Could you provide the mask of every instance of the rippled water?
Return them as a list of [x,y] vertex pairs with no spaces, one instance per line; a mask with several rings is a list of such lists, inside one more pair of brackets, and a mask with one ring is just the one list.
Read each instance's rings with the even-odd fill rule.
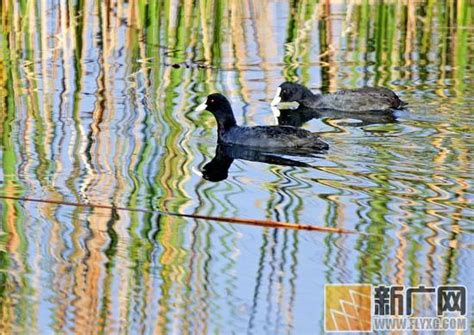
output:
[[[467,1],[457,3],[390,1],[386,4],[358,1],[335,2],[239,1],[120,2],[11,1],[1,2],[0,63],[0,195],[149,210],[142,212],[0,198],[2,224],[0,234],[0,332],[67,333],[151,333],[168,331],[202,333],[320,333],[323,328],[323,288],[325,283],[362,283],[415,285],[466,284],[473,302],[474,138],[474,3]],[[286,118],[322,135],[331,148],[327,153],[308,157],[278,156],[269,162],[258,155],[224,154],[228,170],[218,170],[213,181],[203,178],[203,167],[216,156],[215,120],[209,113],[194,111],[201,97],[218,90],[231,99],[238,122],[248,125],[275,123],[269,103],[283,80],[296,80],[322,92],[379,84],[395,90],[410,108],[384,117],[327,113],[307,121],[286,113]],[[350,229],[360,233],[354,235],[274,229],[160,215],[159,211],[227,217],[268,219]]]

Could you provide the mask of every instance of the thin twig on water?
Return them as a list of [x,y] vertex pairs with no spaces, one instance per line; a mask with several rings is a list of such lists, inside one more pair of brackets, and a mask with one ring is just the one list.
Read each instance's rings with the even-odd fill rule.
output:
[[114,210],[132,211],[136,212],[151,213],[157,213],[163,215],[215,221],[239,224],[251,225],[265,227],[279,228],[301,230],[348,234],[357,234],[360,232],[341,228],[327,227],[323,227],[306,224],[300,224],[287,222],[268,220],[250,219],[234,217],[229,218],[225,217],[209,216],[197,214],[186,214],[163,211],[143,209],[139,208],[132,208],[108,205],[96,204],[77,203],[65,201],[19,197],[0,195],[0,198],[5,199],[28,202],[35,202],[69,206],[91,208],[98,208]]

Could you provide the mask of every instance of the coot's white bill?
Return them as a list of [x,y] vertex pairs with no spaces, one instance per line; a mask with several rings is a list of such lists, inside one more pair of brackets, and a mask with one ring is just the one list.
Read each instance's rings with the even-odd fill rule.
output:
[[206,110],[207,106],[206,101],[207,103],[207,98],[204,102],[199,105],[196,109],[196,111],[202,111]]
[[281,91],[281,88],[279,87],[278,86],[275,97],[274,98],[271,103],[271,106],[276,106],[280,103],[281,99],[280,95]]

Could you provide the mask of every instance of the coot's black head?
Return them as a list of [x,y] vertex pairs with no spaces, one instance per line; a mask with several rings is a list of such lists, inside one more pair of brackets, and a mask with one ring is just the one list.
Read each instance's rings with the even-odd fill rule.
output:
[[227,98],[223,95],[219,93],[214,93],[209,95],[203,103],[197,107],[197,111],[207,110],[208,111],[214,114],[215,114],[219,111],[229,111],[232,113],[231,107],[229,102]]
[[230,103],[227,98],[223,95],[219,93],[214,93],[209,95],[205,101],[197,107],[196,111],[201,111],[206,110],[212,113],[215,117],[218,123],[219,127],[226,129],[235,125],[236,123],[232,110]]
[[277,89],[276,95],[275,96],[271,103],[272,106],[277,106],[281,102],[299,102],[313,95],[310,90],[303,86],[299,84],[289,82],[285,82],[280,85]]

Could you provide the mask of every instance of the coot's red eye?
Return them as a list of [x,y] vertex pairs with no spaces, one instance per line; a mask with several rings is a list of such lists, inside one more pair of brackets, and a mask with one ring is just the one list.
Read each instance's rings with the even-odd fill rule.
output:
[[214,101],[214,99],[212,99],[211,98],[210,103],[213,103]]

